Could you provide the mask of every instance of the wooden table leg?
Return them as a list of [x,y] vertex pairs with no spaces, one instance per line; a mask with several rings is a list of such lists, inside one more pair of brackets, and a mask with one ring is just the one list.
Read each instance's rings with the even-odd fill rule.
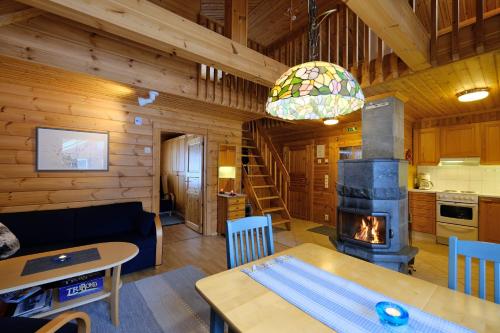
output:
[[113,268],[112,280],[111,293],[110,297],[111,301],[110,303],[111,317],[112,322],[115,326],[119,326],[119,296],[120,282],[121,268],[121,264]]
[[223,320],[216,311],[212,308],[211,307],[210,314],[210,333],[224,333],[224,322]]

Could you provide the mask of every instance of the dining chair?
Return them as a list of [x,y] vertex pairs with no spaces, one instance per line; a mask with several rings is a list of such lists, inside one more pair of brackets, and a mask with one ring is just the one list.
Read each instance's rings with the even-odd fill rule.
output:
[[265,216],[257,216],[247,217],[235,220],[228,220],[226,223],[227,228],[226,239],[227,266],[230,269],[263,257],[274,254],[274,249],[272,225],[272,220],[269,214]]
[[479,298],[486,299],[486,261],[492,261],[494,268],[494,302],[500,305],[500,244],[475,241],[463,241],[454,236],[449,238],[449,262],[448,287],[457,291],[457,263],[458,255],[465,255],[465,274],[464,278],[465,284],[465,293],[471,295],[471,259],[475,258],[479,259]]

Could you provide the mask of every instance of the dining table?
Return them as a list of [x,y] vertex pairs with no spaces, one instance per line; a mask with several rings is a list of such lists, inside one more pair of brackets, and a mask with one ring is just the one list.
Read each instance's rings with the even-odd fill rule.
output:
[[411,276],[379,266],[316,244],[306,243],[244,265],[203,278],[196,283],[196,289],[211,307],[210,320],[210,332],[224,332],[224,321],[235,332],[332,332],[332,329],[284,299],[274,292],[257,282],[242,271],[264,263],[275,257],[286,255],[291,256],[327,272],[360,285],[397,301],[477,332],[500,332],[500,305]]

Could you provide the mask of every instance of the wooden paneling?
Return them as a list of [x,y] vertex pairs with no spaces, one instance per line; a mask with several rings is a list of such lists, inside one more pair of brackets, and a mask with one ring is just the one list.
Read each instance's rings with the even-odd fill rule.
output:
[[479,126],[476,124],[470,124],[466,125],[462,125],[445,127],[441,128],[440,139],[440,157],[475,157],[480,156],[480,139]]
[[[0,86],[0,212],[57,209],[137,200],[142,201],[146,211],[155,208],[151,198],[154,194],[153,155],[144,152],[144,148],[153,146],[153,152],[160,151],[160,135],[157,143],[153,141],[153,130],[158,126],[166,128],[168,132],[200,133],[206,136],[206,176],[204,202],[205,234],[214,234],[216,230],[217,206],[217,162],[219,143],[241,144],[241,122],[227,119],[222,113],[219,118],[201,114],[196,105],[183,109],[159,99],[155,104],[145,107],[137,107],[137,97],[142,91],[134,87],[47,67],[1,57]],[[60,127],[72,129],[110,131],[110,167],[108,172],[36,172],[34,166],[35,157],[34,144],[36,126]],[[143,117],[143,126],[134,125],[135,116]]]
[[429,193],[409,192],[409,209],[411,221],[411,227],[412,231],[424,232],[425,233],[435,234],[436,218],[436,193]]
[[488,122],[480,124],[481,142],[481,164],[493,164],[500,165],[500,121],[493,122]]
[[500,199],[496,198],[480,198],[479,205],[479,240],[482,241],[489,242],[500,243],[500,224],[498,221],[500,214]]
[[148,1],[123,0],[119,2],[114,2],[110,0],[101,0],[97,2],[75,2],[63,0],[22,0],[21,2],[35,7],[114,34],[125,38],[201,64],[209,64],[219,69],[248,80],[267,86],[272,86],[276,80],[288,67],[249,48],[233,42],[229,39],[206,29]]
[[439,163],[440,153],[440,132],[439,128],[427,128],[425,129],[419,129],[415,130],[415,139],[414,144],[415,150],[416,164],[421,165],[436,165]]

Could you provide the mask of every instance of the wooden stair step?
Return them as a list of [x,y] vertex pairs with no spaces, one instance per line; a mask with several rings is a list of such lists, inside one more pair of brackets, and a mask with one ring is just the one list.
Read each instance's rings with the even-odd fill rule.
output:
[[258,157],[261,155],[247,154],[241,154],[242,157]]
[[256,149],[256,147],[255,146],[243,145],[242,144],[241,148]]
[[260,175],[248,175],[248,177],[269,177],[269,175],[262,175],[258,174]]
[[272,212],[281,211],[285,209],[284,207],[269,207],[271,208],[266,208],[262,209],[263,214],[264,213],[268,213]]
[[274,185],[253,185],[253,188],[270,188],[274,187]]
[[281,197],[279,196],[266,196],[268,197],[263,197],[259,198],[259,197],[256,199],[261,200],[267,200],[278,199]]
[[266,165],[258,164],[243,164],[244,166],[253,167],[263,167]]
[[281,218],[274,219],[273,217],[272,221],[272,225],[278,225],[288,223],[292,222],[290,221],[292,220]]

